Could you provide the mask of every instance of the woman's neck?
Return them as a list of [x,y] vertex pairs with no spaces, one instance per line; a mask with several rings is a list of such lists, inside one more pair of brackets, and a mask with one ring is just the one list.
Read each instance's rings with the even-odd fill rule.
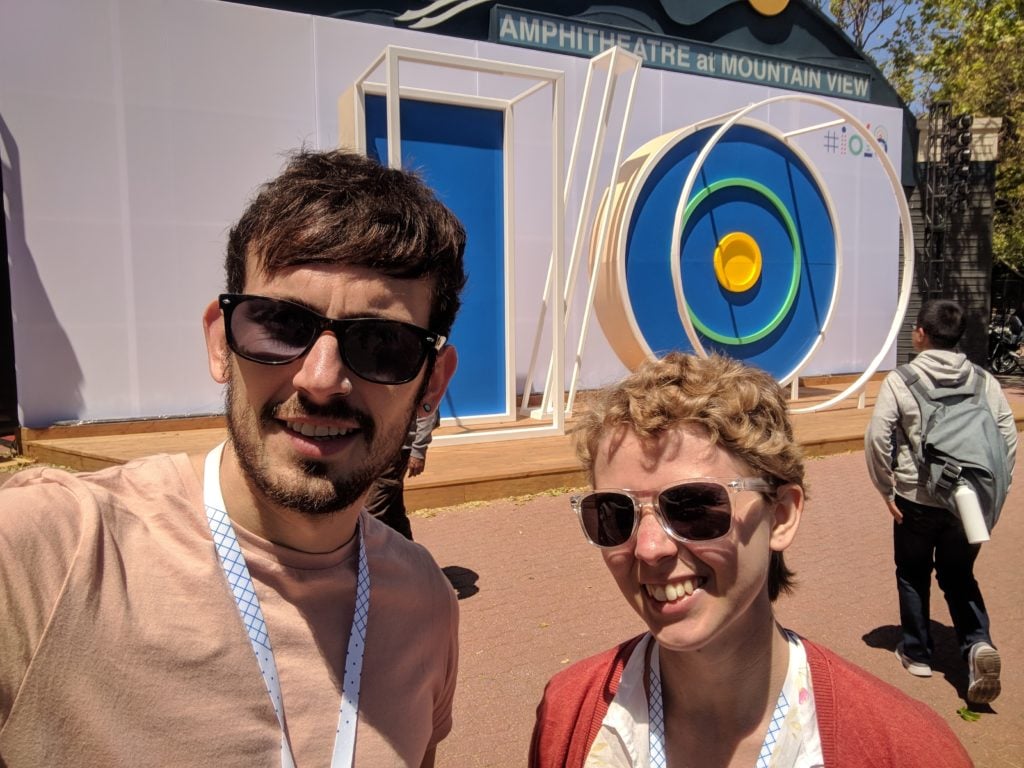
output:
[[[753,751],[755,759],[786,677],[789,657],[788,639],[773,621],[735,645],[720,645],[691,652],[676,652],[659,649],[668,755],[688,754],[692,757],[701,756],[703,761],[690,761],[694,764],[713,765],[729,765],[733,757]],[[752,765],[755,761],[743,759],[738,764]]]

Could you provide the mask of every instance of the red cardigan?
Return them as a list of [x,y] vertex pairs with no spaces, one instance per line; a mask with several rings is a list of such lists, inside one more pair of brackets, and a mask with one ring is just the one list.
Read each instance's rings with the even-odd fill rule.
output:
[[[930,708],[833,653],[802,638],[810,669],[820,738],[826,768],[966,768],[974,764],[947,724]],[[582,661],[553,676],[538,707],[529,760],[530,768],[582,768],[618,686],[622,671],[641,635],[608,651]]]

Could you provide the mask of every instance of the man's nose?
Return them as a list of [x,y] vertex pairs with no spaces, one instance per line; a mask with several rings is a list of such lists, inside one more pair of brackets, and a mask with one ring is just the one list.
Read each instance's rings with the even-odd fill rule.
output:
[[307,354],[302,358],[301,365],[293,379],[294,386],[316,402],[325,402],[335,397],[348,395],[352,389],[351,374],[344,365],[340,352],[338,338],[332,333],[322,333]]

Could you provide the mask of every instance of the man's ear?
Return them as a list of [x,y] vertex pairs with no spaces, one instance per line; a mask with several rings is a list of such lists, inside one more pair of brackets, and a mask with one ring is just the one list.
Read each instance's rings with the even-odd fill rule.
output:
[[455,347],[447,345],[437,354],[429,380],[419,403],[428,403],[434,411],[438,408],[449,383],[457,368],[458,359]]
[[203,314],[203,324],[208,353],[208,364],[212,378],[222,385],[228,381],[230,374],[230,351],[227,344],[223,315],[220,309],[219,301],[215,300],[208,305]]
[[786,484],[777,489],[773,506],[773,515],[770,548],[774,551],[782,552],[791,544],[795,537],[802,515],[804,503],[804,493],[802,488],[795,484]]

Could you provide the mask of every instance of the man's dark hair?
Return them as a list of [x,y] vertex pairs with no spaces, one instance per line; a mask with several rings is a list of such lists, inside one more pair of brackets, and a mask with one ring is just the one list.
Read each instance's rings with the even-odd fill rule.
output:
[[933,346],[939,349],[950,350],[957,346],[966,328],[966,316],[960,305],[954,301],[946,299],[933,299],[925,302],[918,313],[917,326],[922,329]]
[[340,264],[368,268],[389,277],[404,279],[434,279],[429,330],[448,336],[460,304],[459,296],[466,280],[463,262],[466,234],[458,219],[415,174],[384,167],[372,159],[343,149],[321,152],[302,149],[293,154],[281,175],[263,185],[229,235],[225,264],[228,292],[238,293],[244,290],[247,257],[251,257],[254,270],[271,276],[288,267],[307,264]]

